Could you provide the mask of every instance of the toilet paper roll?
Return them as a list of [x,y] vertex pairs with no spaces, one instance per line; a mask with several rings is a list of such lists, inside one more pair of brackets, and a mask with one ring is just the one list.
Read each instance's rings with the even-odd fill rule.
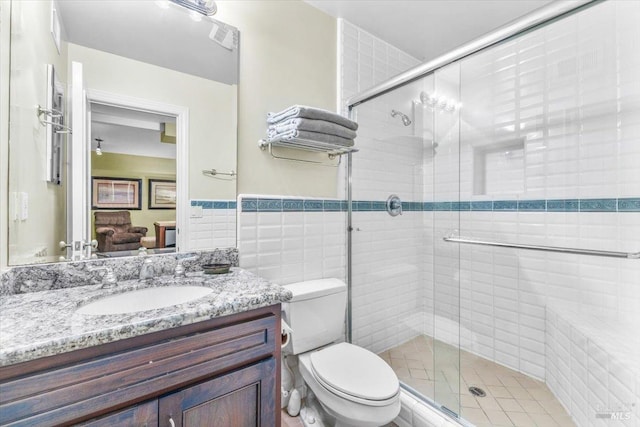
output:
[[291,327],[283,320],[281,320],[281,348],[283,348],[287,346],[290,340],[292,331]]

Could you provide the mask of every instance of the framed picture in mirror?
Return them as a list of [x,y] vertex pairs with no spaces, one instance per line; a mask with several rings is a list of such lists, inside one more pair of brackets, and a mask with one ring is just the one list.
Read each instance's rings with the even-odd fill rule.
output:
[[114,209],[141,210],[141,193],[142,179],[137,179],[102,177],[92,177],[92,209],[100,210],[101,209]]
[[176,209],[176,181],[170,180],[149,179],[149,201],[148,205],[149,209]]

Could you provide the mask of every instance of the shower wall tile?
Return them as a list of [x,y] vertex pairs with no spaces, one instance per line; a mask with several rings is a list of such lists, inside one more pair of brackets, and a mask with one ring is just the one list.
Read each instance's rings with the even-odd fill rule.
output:
[[353,258],[352,262],[353,274],[353,335],[354,343],[364,346],[375,352],[380,352],[400,344],[424,332],[424,290],[422,235],[413,233],[422,225],[422,211],[407,212],[388,221],[389,215],[385,212],[369,212],[363,211],[353,213]]
[[[415,205],[405,204],[404,214],[389,221],[390,215],[377,209],[377,205],[366,201],[384,202],[390,194],[396,194],[405,202],[422,202],[424,190],[423,147],[421,135],[416,133],[416,123],[424,112],[420,110],[414,112],[413,98],[417,98],[423,86],[411,85],[402,91],[363,105],[353,112],[360,125],[356,142],[358,149],[358,167],[353,168],[354,200],[362,201],[362,211],[354,212],[353,255],[353,337],[355,342],[374,351],[383,351],[423,333],[428,321],[432,327],[431,318],[425,316],[425,308],[433,300],[424,297],[430,291],[424,278],[425,264],[425,250],[426,233],[423,219],[426,214]],[[344,20],[339,20],[339,29],[342,35],[340,82],[341,104],[344,108],[348,98],[418,64],[418,60]],[[409,126],[404,126],[401,120],[390,115],[393,109],[403,112],[414,122]],[[397,136],[403,137],[401,150],[398,146]],[[343,188],[339,188],[339,195],[346,198]]]
[[350,97],[419,64],[421,62],[395,47],[343,19],[339,19],[339,26],[342,42],[339,46],[342,66],[340,86],[341,92],[341,98],[344,102]]
[[546,310],[546,324],[547,384],[571,415],[578,425],[607,425],[614,419],[618,419],[624,426],[637,426],[640,419],[640,412],[638,405],[640,394],[637,385],[640,375],[637,359],[640,348],[640,340],[628,331],[622,330],[605,318],[560,310],[549,306]]

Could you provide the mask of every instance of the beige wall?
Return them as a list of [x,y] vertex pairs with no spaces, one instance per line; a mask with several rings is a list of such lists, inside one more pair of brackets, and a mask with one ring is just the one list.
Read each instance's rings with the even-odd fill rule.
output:
[[[9,162],[9,210],[12,210],[13,193],[20,192],[28,194],[28,220],[9,220],[9,263],[38,261],[34,257],[35,253],[45,250],[47,256],[57,258],[60,252],[56,243],[66,239],[66,208],[65,185],[57,186],[46,181],[46,127],[40,124],[36,112],[36,105],[46,106],[47,84],[47,64],[53,64],[60,81],[64,84],[66,76],[66,43],[62,43],[60,55],[56,49],[50,31],[51,1],[20,2],[15,0],[11,5],[12,24],[11,69],[12,69],[10,95],[11,110]],[[65,175],[62,182],[66,183]]]
[[[218,3],[217,18],[239,28],[240,32],[240,71],[238,128],[238,193],[273,194],[330,197],[336,197],[337,169],[274,159],[258,149],[257,142],[266,135],[266,112],[281,110],[292,104],[309,105],[335,111],[336,101],[336,20],[302,1],[226,1]],[[306,159],[326,160],[326,156],[289,150],[283,154]]]
[[[92,151],[92,168],[91,175],[98,177],[117,177],[137,179],[142,179],[142,209],[130,211],[133,226],[143,226],[148,228],[147,236],[155,236],[154,221],[176,221],[176,211],[169,209],[148,209],[148,179],[154,179],[175,180],[175,160],[171,159],[108,153],[98,156]],[[91,222],[92,238],[95,239],[95,210],[91,210]]]

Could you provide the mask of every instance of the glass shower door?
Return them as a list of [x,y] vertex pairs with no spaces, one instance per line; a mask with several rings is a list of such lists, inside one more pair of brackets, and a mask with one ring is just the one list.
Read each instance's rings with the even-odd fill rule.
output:
[[434,75],[435,82],[432,96],[436,99],[431,108],[433,116],[437,154],[434,158],[431,178],[431,185],[433,193],[431,198],[433,214],[431,226],[433,233],[432,243],[434,251],[433,262],[433,347],[435,376],[434,391],[434,400],[444,411],[456,416],[460,414],[460,268],[460,246],[447,243],[442,238],[456,232],[460,229],[461,212],[459,204],[460,174],[460,97],[459,64],[453,64],[436,71]]
[[[458,199],[459,164],[458,153],[458,68],[453,68],[438,75],[430,75],[361,104],[353,109],[359,123],[358,152],[353,156],[352,179],[352,342],[378,354],[393,368],[406,390],[454,414],[459,414],[459,297],[457,273],[459,266],[457,245],[444,246],[442,236],[459,226],[459,213],[451,208]],[[395,195],[401,200],[402,210],[390,215],[387,211],[388,199]]]

